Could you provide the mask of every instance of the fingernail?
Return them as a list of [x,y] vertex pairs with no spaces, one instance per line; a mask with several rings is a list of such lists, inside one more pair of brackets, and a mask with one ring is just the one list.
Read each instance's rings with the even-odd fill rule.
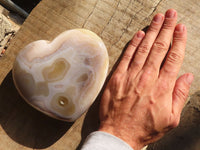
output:
[[176,26],[175,30],[181,32],[185,30],[186,29],[185,25],[181,24],[180,24]]
[[192,83],[194,78],[193,74],[188,74],[186,79],[189,85],[190,84]]
[[167,17],[165,18],[172,18],[176,16],[176,11],[171,9],[167,11],[165,16]]
[[143,31],[139,31],[137,34],[138,39],[139,38],[143,38],[144,34],[144,32]]
[[153,20],[156,22],[161,22],[163,20],[163,16],[159,14],[157,14],[154,18]]

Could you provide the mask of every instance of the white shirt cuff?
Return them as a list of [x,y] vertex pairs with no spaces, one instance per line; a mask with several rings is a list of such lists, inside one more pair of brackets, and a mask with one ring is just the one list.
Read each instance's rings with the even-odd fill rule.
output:
[[105,132],[100,131],[97,131],[93,132],[89,135],[88,136],[85,141],[84,145],[82,146],[81,150],[133,150],[128,144],[119,138],[115,136]]

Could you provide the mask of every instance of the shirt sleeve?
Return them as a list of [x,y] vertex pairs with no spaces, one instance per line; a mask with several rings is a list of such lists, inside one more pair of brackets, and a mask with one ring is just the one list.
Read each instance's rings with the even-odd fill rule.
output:
[[108,133],[100,131],[95,131],[97,132],[93,132],[86,138],[85,142],[82,147],[81,150],[133,150],[127,143],[120,139]]

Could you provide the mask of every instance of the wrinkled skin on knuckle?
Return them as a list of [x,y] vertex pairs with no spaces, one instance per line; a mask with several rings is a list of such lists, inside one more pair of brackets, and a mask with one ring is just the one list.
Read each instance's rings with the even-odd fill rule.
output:
[[166,17],[166,20],[163,24],[163,28],[164,30],[168,30],[174,28],[174,22],[170,20],[172,19],[167,19]]
[[153,23],[152,26],[151,25],[148,29],[148,32],[157,32],[159,30],[158,25],[159,24]]
[[174,37],[173,40],[174,44],[176,42],[182,42],[184,45],[184,43],[186,39],[186,37],[184,37],[184,33],[174,33]]
[[122,61],[124,59],[125,60],[129,60],[133,57],[132,56],[126,53],[124,53]]
[[179,88],[175,90],[174,93],[178,98],[179,96],[179,100],[181,100],[185,99],[188,95],[186,91],[188,90],[184,89],[179,89]]
[[166,52],[168,50],[169,46],[169,44],[168,44],[164,41],[156,41],[153,46],[155,49],[154,50],[158,53],[162,53],[163,51]]
[[132,39],[129,43],[129,45],[133,47],[137,47],[139,45],[133,40]]
[[146,54],[150,51],[149,50],[148,44],[143,44],[145,45],[141,45],[138,49],[137,52],[142,55],[145,54]]
[[[173,43],[179,43],[183,45],[187,44],[186,43],[187,37],[185,32],[183,32],[175,31],[174,34],[173,39]],[[182,49],[181,51],[183,51]]]
[[167,61],[173,64],[180,64],[182,62],[183,58],[183,56],[181,56],[181,54],[174,52],[170,52],[168,56]]

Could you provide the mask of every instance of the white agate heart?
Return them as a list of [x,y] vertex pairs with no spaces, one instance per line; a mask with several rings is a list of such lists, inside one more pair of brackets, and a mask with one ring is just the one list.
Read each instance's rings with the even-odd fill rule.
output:
[[74,121],[84,113],[94,101],[103,86],[107,74],[109,61],[108,58],[107,50],[101,38],[91,31],[84,29],[75,29],[66,31],[58,36],[51,42],[43,40],[36,41],[31,43],[21,50],[16,58],[13,69],[13,77],[15,85],[21,96],[31,105],[42,112],[54,118],[67,121]]

